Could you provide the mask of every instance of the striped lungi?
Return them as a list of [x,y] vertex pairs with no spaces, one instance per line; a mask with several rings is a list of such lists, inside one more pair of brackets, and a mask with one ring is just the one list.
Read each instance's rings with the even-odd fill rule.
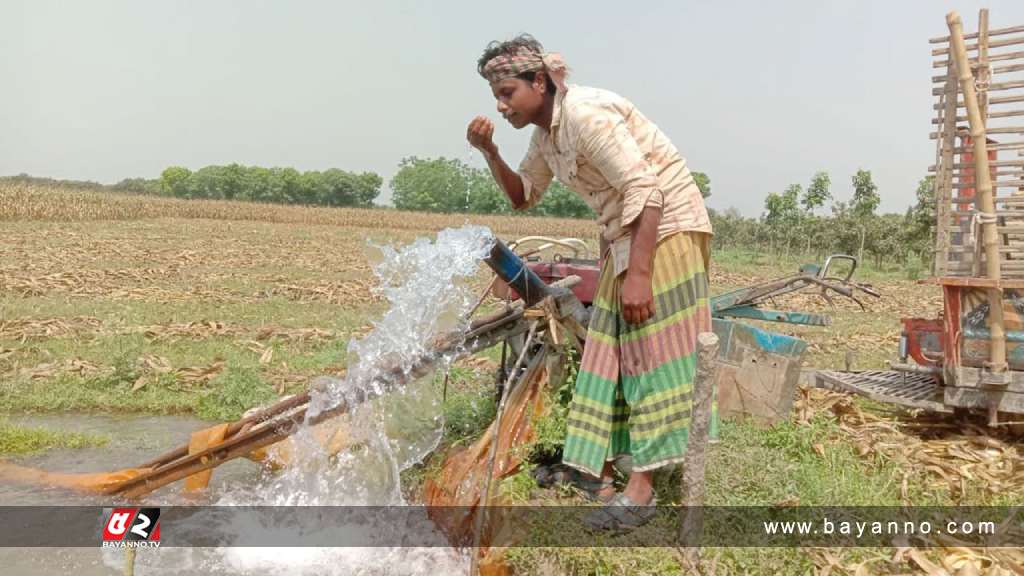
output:
[[641,325],[628,325],[621,313],[620,293],[625,274],[615,278],[612,265],[605,265],[601,273],[584,351],[567,422],[567,436],[563,452],[563,463],[599,476],[605,463],[627,454],[632,454],[633,470],[644,471],[683,461],[687,443],[697,358],[696,341],[699,333],[711,330],[707,271],[711,235],[697,232],[679,232],[661,240],[656,246],[652,280],[656,314]]

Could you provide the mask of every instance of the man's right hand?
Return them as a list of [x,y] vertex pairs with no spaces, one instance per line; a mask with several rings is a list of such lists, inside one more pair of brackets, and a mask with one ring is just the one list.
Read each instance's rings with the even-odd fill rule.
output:
[[497,148],[492,139],[494,131],[494,123],[486,117],[482,116],[478,116],[470,122],[467,131],[467,139],[471,145],[479,150],[486,155],[496,154]]

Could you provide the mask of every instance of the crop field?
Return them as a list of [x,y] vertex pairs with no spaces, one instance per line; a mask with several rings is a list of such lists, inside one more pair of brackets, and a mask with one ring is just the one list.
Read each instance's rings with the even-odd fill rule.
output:
[[[0,183],[0,459],[47,448],[89,446],[104,439],[20,428],[4,417],[31,412],[116,412],[193,415],[211,421],[232,420],[248,409],[304,389],[316,375],[344,373],[348,339],[365,333],[384,307],[376,292],[369,243],[401,244],[467,223],[486,225],[505,241],[531,235],[596,239],[596,226],[585,220],[410,213],[386,209],[321,208],[159,198]],[[898,411],[831,392],[802,389],[791,421],[766,429],[744,422],[724,422],[721,441],[713,446],[708,471],[708,503],[723,505],[797,505],[1010,504],[1024,498],[1024,443],[1011,436]],[[882,368],[896,356],[901,316],[933,317],[941,312],[940,289],[893,272],[867,269],[857,275],[883,293],[879,300],[866,299],[867,312],[840,300],[835,311],[817,296],[801,294],[780,299],[775,307],[831,314],[835,322],[827,328],[773,326],[774,331],[797,335],[810,342],[805,366],[841,369],[850,360],[856,368]],[[1019,550],[975,550],[948,542],[939,548],[863,549],[711,549],[704,555],[708,573],[927,574],[1007,574],[1024,561]],[[672,552],[661,549],[515,549],[509,559],[521,573],[578,574],[679,574]],[[448,420],[443,447],[479,434],[491,417],[493,352],[487,352],[456,365],[445,409]],[[795,272],[800,262],[760,260],[745,253],[713,254],[712,289],[715,293]],[[504,480],[503,489],[514,498],[532,501],[549,499],[524,470]],[[436,462],[436,457],[408,475],[406,486],[411,495]],[[481,290],[490,279],[483,267],[474,284]]]

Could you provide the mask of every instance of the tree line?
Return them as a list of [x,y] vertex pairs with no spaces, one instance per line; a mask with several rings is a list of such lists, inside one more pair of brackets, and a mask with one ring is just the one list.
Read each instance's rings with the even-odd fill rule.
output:
[[782,256],[797,255],[814,255],[819,257],[832,253],[844,253],[873,261],[877,267],[887,262],[904,264],[915,260],[926,266],[931,262],[936,218],[932,176],[920,180],[915,195],[915,203],[903,213],[877,214],[881,196],[869,170],[860,169],[851,178],[852,198],[847,201],[835,201],[831,189],[831,177],[825,172],[818,172],[812,176],[806,189],[799,183],[792,184],[782,191],[768,194],[764,202],[764,209],[759,218],[742,217],[734,208],[712,215],[716,247],[741,249]]
[[[301,172],[293,168],[271,168],[231,164],[206,166],[195,171],[179,166],[167,167],[157,179],[127,178],[111,186],[89,181],[60,180],[35,177],[24,174],[6,179],[48,186],[107,190],[190,199],[211,199],[328,206],[372,207],[380,192],[384,180],[374,172],[353,173],[334,168],[322,171]],[[402,210],[454,213],[504,214],[513,212],[510,202],[486,169],[475,168],[457,159],[408,157],[402,160],[389,184],[393,192],[392,200],[395,207]],[[579,196],[555,180],[539,204],[523,213],[533,215],[573,218],[593,218],[593,212]],[[694,173],[695,180],[707,196],[710,190],[710,181],[705,174]]]
[[[737,249],[772,255],[814,255],[841,252],[872,259],[878,266],[885,262],[907,263],[910,258],[930,264],[935,221],[935,208],[931,176],[919,181],[915,202],[904,214],[877,214],[881,196],[869,170],[858,170],[850,179],[851,196],[849,201],[836,201],[832,192],[833,183],[827,172],[814,173],[805,187],[799,182],[765,196],[763,212],[757,217],[744,217],[736,210],[710,211],[717,249]],[[40,185],[98,189],[176,197],[254,201],[274,203],[364,207],[374,206],[384,180],[374,172],[353,173],[338,169],[301,172],[293,168],[269,168],[232,164],[224,166],[208,166],[195,171],[179,166],[167,167],[157,179],[129,178],[108,186],[94,182],[59,180],[22,175],[5,178]],[[449,213],[508,214],[514,209],[487,169],[473,167],[455,158],[404,158],[390,182],[393,204],[397,209]],[[554,180],[539,204],[524,213],[532,215],[592,219],[594,213],[578,195]],[[711,181],[705,173],[692,173],[704,197],[711,194]]]

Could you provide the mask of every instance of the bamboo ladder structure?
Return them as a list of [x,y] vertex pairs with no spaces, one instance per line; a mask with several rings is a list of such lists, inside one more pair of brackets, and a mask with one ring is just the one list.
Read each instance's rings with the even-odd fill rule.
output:
[[[989,304],[990,334],[990,355],[987,367],[995,376],[1007,371],[1003,287],[1003,280],[1024,280],[1024,176],[1024,159],[998,159],[999,153],[1024,155],[1024,125],[1012,123],[1024,116],[1024,54],[1024,26],[990,30],[988,9],[981,9],[977,33],[964,34],[960,16],[954,12],[946,15],[950,36],[931,39],[931,43],[948,45],[933,50],[934,68],[945,68],[945,74],[933,76],[932,81],[943,85],[934,88],[937,132],[930,134],[936,141],[936,164],[929,169],[934,175],[937,221],[935,245],[935,275],[939,277],[983,277]],[[998,196],[998,189],[1013,189],[1010,194]]]

